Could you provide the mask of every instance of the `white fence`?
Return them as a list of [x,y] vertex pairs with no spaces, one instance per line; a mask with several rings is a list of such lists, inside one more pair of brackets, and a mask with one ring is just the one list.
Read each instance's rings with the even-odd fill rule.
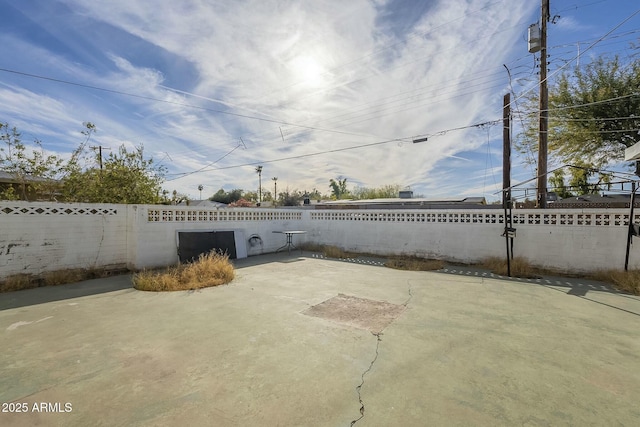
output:
[[[389,210],[371,211],[356,210],[350,211],[309,211],[309,220],[304,222],[312,242],[335,245],[349,250],[382,254],[415,254],[421,256],[463,262],[475,262],[489,256],[506,256],[503,212],[498,210],[458,210],[443,211]],[[624,264],[629,213],[627,209],[554,210],[518,210],[513,213],[513,227],[517,229],[514,241],[514,254],[528,259],[536,265],[568,272],[580,272],[611,268],[622,269]],[[631,249],[630,266],[640,269],[640,247]],[[635,215],[635,222],[640,222],[640,215]]]
[[116,268],[128,267],[130,254],[128,250],[128,240],[132,237],[127,205],[93,205],[11,202],[0,202],[0,278],[20,273],[37,274],[46,271],[68,268],[111,267]]
[[[210,231],[241,230],[247,243],[248,256],[272,252],[284,244],[284,235],[272,233],[279,230],[305,230],[308,234],[296,236],[297,240],[333,245],[352,251],[386,254],[411,254],[454,261],[473,262],[489,256],[504,256],[506,248],[502,234],[504,227],[502,210],[326,210],[239,208],[204,209],[155,205],[104,205],[4,202],[0,203],[0,279],[18,273],[38,274],[47,271],[69,268],[125,268],[135,269],[173,264],[178,261],[176,236],[178,231]],[[540,266],[566,271],[585,271],[608,268],[622,269],[624,262],[628,219],[628,209],[558,210],[514,210],[513,220],[516,230],[515,255],[525,257]],[[632,247],[630,261],[631,268],[640,268],[640,248]],[[634,221],[640,222],[640,213]]]

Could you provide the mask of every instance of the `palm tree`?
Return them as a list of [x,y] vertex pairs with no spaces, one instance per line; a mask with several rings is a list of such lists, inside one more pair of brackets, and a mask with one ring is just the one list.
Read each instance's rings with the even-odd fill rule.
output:
[[257,166],[256,169],[255,169],[259,176],[259,206],[261,203],[262,198],[261,183],[261,175],[263,167],[261,166]]
[[278,178],[277,177],[273,177],[272,179],[274,182],[274,195],[273,199],[274,207],[276,206],[277,202],[277,182]]

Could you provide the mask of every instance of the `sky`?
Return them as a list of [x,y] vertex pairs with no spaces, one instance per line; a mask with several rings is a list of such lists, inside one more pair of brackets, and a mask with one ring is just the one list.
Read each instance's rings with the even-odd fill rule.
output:
[[[203,185],[203,199],[222,189],[258,190],[257,166],[262,166],[262,190],[273,190],[274,176],[279,190],[319,191],[329,195],[329,179],[346,178],[349,188],[398,185],[426,198],[457,198],[480,195],[497,201],[502,179],[502,96],[512,91],[514,100],[537,88],[536,55],[528,53],[527,26],[540,21],[540,3],[527,0],[326,0],[304,1],[264,0],[109,0],[0,0],[0,121],[19,128],[25,142],[40,139],[46,151],[66,156],[83,141],[83,122],[95,123],[97,130],[89,143],[106,151],[143,145],[145,156],[168,169],[163,188],[199,198],[198,185]],[[548,36],[550,83],[556,73],[601,55],[629,55],[631,43],[640,39],[640,17],[635,2],[627,0],[551,0]],[[526,162],[531,155],[512,153],[512,182],[533,178],[535,169]]]

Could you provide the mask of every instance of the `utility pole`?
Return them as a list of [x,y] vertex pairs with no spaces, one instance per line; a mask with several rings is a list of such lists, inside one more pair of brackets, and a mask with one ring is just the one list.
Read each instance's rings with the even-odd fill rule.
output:
[[100,144],[99,146],[91,146],[88,148],[95,150],[97,149],[98,151],[98,159],[101,172],[103,169],[103,157],[102,152],[103,148]]
[[537,207],[543,209],[547,208],[547,168],[548,146],[548,98],[547,75],[547,23],[550,19],[549,4],[549,0],[542,0],[541,9],[540,53],[540,84],[539,107],[539,138],[538,157],[537,180]]
[[511,152],[510,129],[510,117],[511,113],[510,108],[510,94],[504,95],[503,108],[503,204],[506,208],[511,201],[510,177],[511,171]]
[[513,257],[513,238],[512,236],[515,231],[512,226],[512,222],[510,213],[512,208],[511,203],[511,185],[510,181],[511,169],[511,152],[510,129],[510,117],[511,113],[510,106],[510,95],[509,93],[504,96],[503,105],[503,190],[504,230],[504,235],[506,244],[507,262],[507,274],[511,278],[511,260]]

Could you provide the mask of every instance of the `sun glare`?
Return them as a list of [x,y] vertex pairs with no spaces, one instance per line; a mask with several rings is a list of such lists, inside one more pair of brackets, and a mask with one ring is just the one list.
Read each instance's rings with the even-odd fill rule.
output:
[[293,70],[295,79],[303,84],[310,86],[317,87],[321,86],[324,82],[323,74],[325,71],[321,64],[317,60],[310,56],[300,56],[293,61]]

